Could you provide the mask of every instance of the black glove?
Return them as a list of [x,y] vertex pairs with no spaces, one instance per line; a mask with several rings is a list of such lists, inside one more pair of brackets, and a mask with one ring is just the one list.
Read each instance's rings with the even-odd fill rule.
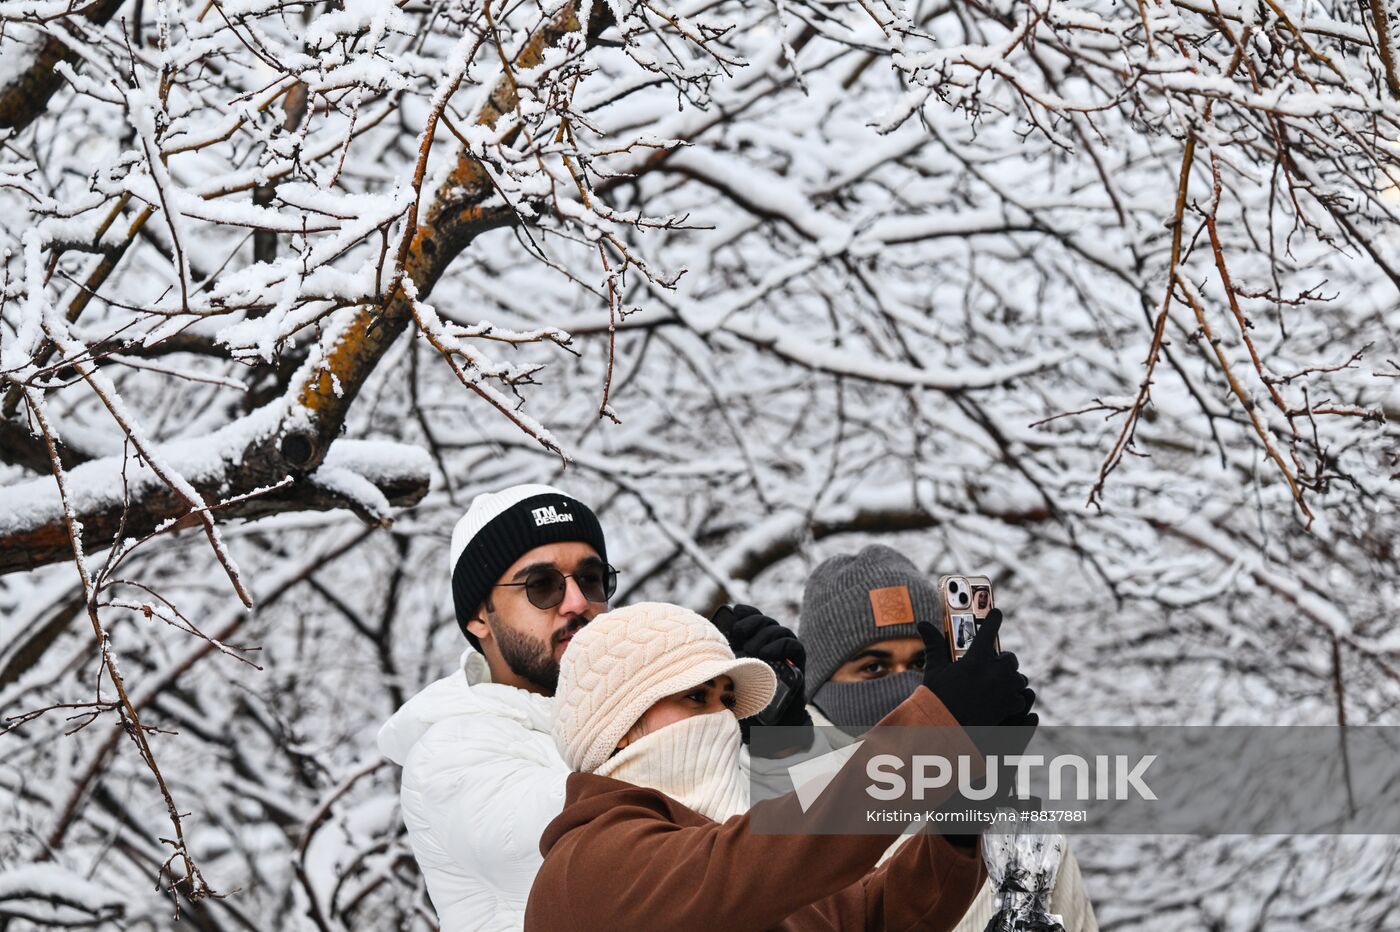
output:
[[765,615],[756,607],[745,605],[734,605],[731,610],[736,620],[728,635],[730,645],[736,656],[754,658],[773,664],[788,662],[805,671],[806,654],[804,646],[791,629],[781,625],[774,619]]
[[[1039,717],[1031,711],[1036,695],[1028,686],[1028,679],[1018,671],[1018,662],[1013,652],[995,652],[994,645],[1002,620],[1001,610],[993,609],[980,627],[970,647],[959,661],[942,665],[926,666],[923,684],[934,693],[959,723],[965,727],[993,725],[1036,725]],[[947,650],[944,635],[928,622],[920,622],[917,628],[925,644],[927,657]]]
[[[806,658],[805,647],[792,631],[764,614],[756,607],[745,605],[734,605],[730,610],[735,620],[728,633],[728,640],[736,656],[759,659],[776,668],[790,663],[800,671],[804,671]],[[812,719],[806,708],[804,696],[796,695],[779,719],[767,724],[812,729]],[[745,719],[740,722],[744,742],[748,744],[750,728],[757,719]],[[805,739],[804,746],[810,744],[810,735]]]

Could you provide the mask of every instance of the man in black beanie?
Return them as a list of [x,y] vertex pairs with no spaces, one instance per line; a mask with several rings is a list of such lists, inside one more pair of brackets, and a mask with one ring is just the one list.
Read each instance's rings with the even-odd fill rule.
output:
[[457,622],[467,640],[485,656],[493,681],[549,696],[557,684],[559,660],[575,632],[607,607],[616,586],[616,572],[607,563],[605,538],[596,516],[585,504],[558,490],[544,485],[518,485],[499,492],[477,496],[454,530],[450,552],[453,600]]
[[608,565],[605,539],[597,518],[586,505],[556,488],[540,485],[521,485],[477,496],[454,529],[448,558],[456,620],[469,643],[456,672],[435,682],[408,701],[379,731],[380,752],[402,766],[401,807],[410,842],[445,932],[522,929],[529,890],[542,861],[538,843],[545,826],[562,810],[568,768],[559,756],[551,732],[559,662],[574,633],[607,608],[616,586],[616,572]]
[[[545,826],[562,811],[569,768],[560,756],[551,733],[560,661],[575,633],[607,609],[616,589],[617,573],[608,563],[605,537],[595,514],[579,500],[549,485],[521,485],[477,496],[454,528],[448,559],[456,621],[470,645],[462,655],[459,669],[428,686],[399,709],[378,733],[380,753],[402,767],[401,808],[412,848],[445,932],[504,932],[522,928],[529,891],[543,859],[538,846]],[[750,609],[729,638],[737,655],[801,664],[801,646],[790,630]]]

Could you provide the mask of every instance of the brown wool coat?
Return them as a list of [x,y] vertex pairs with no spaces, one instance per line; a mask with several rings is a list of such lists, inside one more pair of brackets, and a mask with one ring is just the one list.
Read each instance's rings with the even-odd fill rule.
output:
[[[957,848],[935,834],[913,839],[877,869],[872,869],[891,842],[889,835],[758,834],[750,830],[751,812],[718,824],[657,791],[596,775],[575,773],[568,778],[565,810],[549,824],[540,842],[545,861],[531,889],[524,932],[626,932],[661,929],[671,932],[891,932],[952,930],[986,879],[978,850]],[[881,724],[954,726],[952,716],[929,691],[920,688]],[[868,741],[813,806],[814,811],[830,800],[850,800],[865,782],[864,762],[883,749],[877,740]],[[782,817],[802,818],[791,795],[759,804]],[[957,737],[946,751],[968,753],[972,748],[960,731],[944,728]]]

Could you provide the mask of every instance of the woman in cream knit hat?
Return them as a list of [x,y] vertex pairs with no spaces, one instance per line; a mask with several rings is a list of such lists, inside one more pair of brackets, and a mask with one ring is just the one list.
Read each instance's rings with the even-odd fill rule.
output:
[[[644,603],[602,614],[577,634],[561,662],[553,737],[573,774],[568,778],[565,808],[540,839],[545,862],[531,890],[525,932],[586,932],[658,928],[684,932],[739,932],[880,929],[950,930],[970,902],[984,876],[976,846],[955,845],[938,835],[924,836],[872,871],[890,839],[879,835],[762,835],[751,832],[739,720],[763,709],[776,687],[771,669],[761,661],[736,659],[722,634],[701,616],[672,604]],[[921,688],[885,720],[886,724],[955,726],[956,721],[930,690]],[[795,800],[784,798],[761,805],[788,807],[800,815]]]
[[757,659],[736,659],[725,637],[712,624],[693,612],[664,603],[644,603],[601,616],[575,636],[567,662],[561,664],[553,731],[558,748],[570,769],[654,787],[710,818],[720,821],[748,809],[748,779],[740,764],[740,720],[762,710],[775,692],[775,675],[767,664]]

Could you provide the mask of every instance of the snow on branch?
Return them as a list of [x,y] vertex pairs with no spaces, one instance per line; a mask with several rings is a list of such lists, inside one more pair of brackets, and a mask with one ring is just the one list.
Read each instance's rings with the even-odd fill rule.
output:
[[[376,524],[390,520],[392,509],[413,505],[428,492],[432,465],[422,448],[379,441],[338,440],[318,469],[301,479],[292,479],[286,462],[251,460],[245,452],[259,445],[260,433],[276,422],[266,410],[208,436],[190,438],[157,448],[160,459],[178,472],[205,498],[207,515],[221,522],[237,518],[253,518],[290,510],[312,511],[347,508]],[[199,517],[183,498],[169,490],[150,466],[133,454],[88,461],[66,472],[70,504],[82,529],[85,547],[93,551],[116,544],[124,550],[151,536],[196,524]],[[69,557],[66,540],[55,532],[62,527],[63,506],[52,478],[36,478],[0,489],[0,573],[29,569]]]
[[49,924],[68,926],[95,924],[120,920],[124,913],[124,897],[115,890],[76,874],[55,864],[31,864],[18,867],[0,868],[0,916],[26,920],[42,925]]
[[[94,881],[125,891],[158,872],[208,928],[260,928],[292,909],[335,927],[426,927],[429,911],[364,734],[458,644],[442,598],[446,539],[470,496],[519,481],[559,482],[598,508],[628,598],[687,599],[697,608],[738,594],[794,610],[814,561],[880,539],[904,548],[932,573],[991,566],[1029,641],[1055,651],[1063,714],[1094,715],[1184,651],[1220,676],[1201,703],[1241,693],[1341,697],[1298,709],[1300,720],[1394,709],[1400,449],[1394,431],[1400,264],[1400,124],[1393,3],[1064,0],[897,2],[400,3],[364,0],[319,9],[286,0],[163,0],[122,5],[0,0],[0,614],[23,631],[5,656],[4,706],[41,711],[12,732],[22,780],[0,767],[0,802],[21,819],[17,858],[95,865]],[[167,807],[234,896],[194,907],[145,808],[157,772]],[[162,926],[171,904],[131,895],[126,920]],[[1113,621],[1082,631],[1085,605],[1123,606]],[[169,532],[198,524],[200,546],[161,546]],[[111,673],[130,678],[130,714],[112,697]],[[1340,924],[1375,925],[1360,896]],[[1258,660],[1267,649],[1291,659],[1277,672]],[[1198,904],[1184,924],[1219,924]]]

